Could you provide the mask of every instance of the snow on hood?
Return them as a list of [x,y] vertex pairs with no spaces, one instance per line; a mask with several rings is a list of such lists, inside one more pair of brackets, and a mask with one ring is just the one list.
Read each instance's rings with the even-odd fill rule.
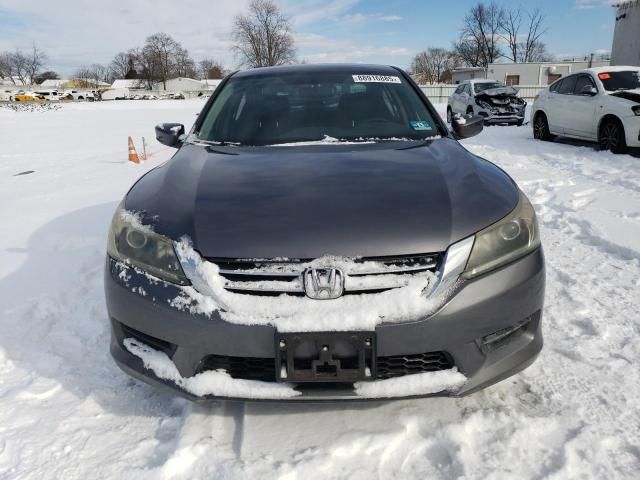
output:
[[[347,295],[334,300],[316,300],[286,295],[275,297],[237,294],[225,290],[226,279],[220,275],[218,266],[201,258],[188,238],[182,238],[175,246],[176,253],[193,285],[180,287],[181,293],[169,303],[172,307],[192,313],[208,315],[218,312],[223,320],[236,324],[249,325],[272,325],[282,332],[341,331],[371,331],[381,323],[397,323],[420,319],[432,314],[443,305],[450,292],[456,285],[452,285],[431,296],[429,294],[437,283],[437,275],[429,271],[410,276],[405,286],[373,295]],[[354,272],[355,268],[369,268],[371,263],[357,264],[351,259],[332,257],[323,257],[310,262],[309,266],[323,266],[329,265]]]
[[223,370],[213,371],[205,371],[192,377],[182,377],[172,360],[163,352],[154,349],[132,338],[127,338],[122,342],[128,351],[142,360],[145,367],[153,372],[158,378],[171,381],[186,391],[197,396],[212,396],[259,399],[279,399],[295,397],[301,394],[290,385],[281,383],[271,383],[254,380],[234,379]]
[[[303,394],[291,384],[232,378],[224,369],[205,371],[191,377],[183,377],[171,359],[163,352],[156,350],[133,338],[127,338],[122,342],[128,351],[142,360],[144,367],[152,371],[158,378],[173,382],[181,388],[198,397],[208,396],[255,399],[283,399],[295,397]],[[357,396],[367,398],[387,398],[426,395],[447,391],[456,392],[468,379],[455,368],[436,372],[429,372],[390,379],[355,383],[354,390]]]

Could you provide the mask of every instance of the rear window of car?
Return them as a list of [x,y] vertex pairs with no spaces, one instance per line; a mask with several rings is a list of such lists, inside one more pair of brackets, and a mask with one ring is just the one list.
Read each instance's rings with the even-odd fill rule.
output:
[[427,106],[415,90],[400,74],[387,76],[314,71],[279,73],[275,75],[231,77],[223,87],[204,116],[197,135],[198,139],[216,143],[255,146],[320,141],[328,137],[342,141],[419,140],[439,135],[439,127]]
[[640,70],[631,70],[627,71],[604,72],[597,75],[598,77],[607,91],[630,90],[640,88]]
[[495,88],[501,88],[505,86],[502,83],[498,82],[487,82],[485,83],[478,83],[474,84],[474,89],[476,94],[479,93],[483,92],[483,91]]

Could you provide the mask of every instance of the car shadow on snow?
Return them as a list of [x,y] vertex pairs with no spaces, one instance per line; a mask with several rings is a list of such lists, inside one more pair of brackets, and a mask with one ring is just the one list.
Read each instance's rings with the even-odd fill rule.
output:
[[111,359],[109,351],[110,330],[103,293],[103,273],[108,226],[118,202],[110,202],[73,211],[53,219],[32,233],[25,248],[9,244],[5,251],[27,255],[24,263],[16,270],[0,280],[0,345],[17,368],[23,369],[33,382],[43,378],[59,383],[64,390],[82,400],[89,397],[96,401],[106,410],[125,415],[151,415],[166,416],[174,414],[176,406],[173,397],[139,384],[120,371]]
[[[579,147],[585,147],[590,148],[596,151],[602,151],[597,143],[585,141],[563,137],[559,137],[555,139],[554,138],[553,143],[568,145]],[[640,158],[640,148],[633,149],[629,149],[628,154],[636,158]]]

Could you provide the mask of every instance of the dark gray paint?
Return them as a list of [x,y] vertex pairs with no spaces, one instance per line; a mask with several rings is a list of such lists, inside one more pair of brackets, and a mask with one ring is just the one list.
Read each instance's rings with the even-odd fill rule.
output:
[[444,251],[452,243],[472,234],[505,216],[515,207],[518,197],[517,188],[505,173],[493,165],[472,155],[451,138],[442,138],[417,147],[415,143],[395,142],[390,144],[292,147],[212,148],[190,144],[185,144],[170,161],[144,176],[127,195],[126,208],[144,212],[146,222],[152,223],[158,232],[175,239],[187,234],[193,239],[197,250],[206,257],[269,258],[275,257],[314,258],[327,254],[347,256],[380,256]]

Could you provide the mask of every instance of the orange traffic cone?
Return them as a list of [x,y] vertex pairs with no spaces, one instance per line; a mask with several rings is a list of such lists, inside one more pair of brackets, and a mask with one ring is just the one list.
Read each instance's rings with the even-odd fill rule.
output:
[[128,148],[129,152],[128,157],[129,161],[130,161],[137,164],[141,162],[135,148],[132,138],[129,135],[128,140]]

